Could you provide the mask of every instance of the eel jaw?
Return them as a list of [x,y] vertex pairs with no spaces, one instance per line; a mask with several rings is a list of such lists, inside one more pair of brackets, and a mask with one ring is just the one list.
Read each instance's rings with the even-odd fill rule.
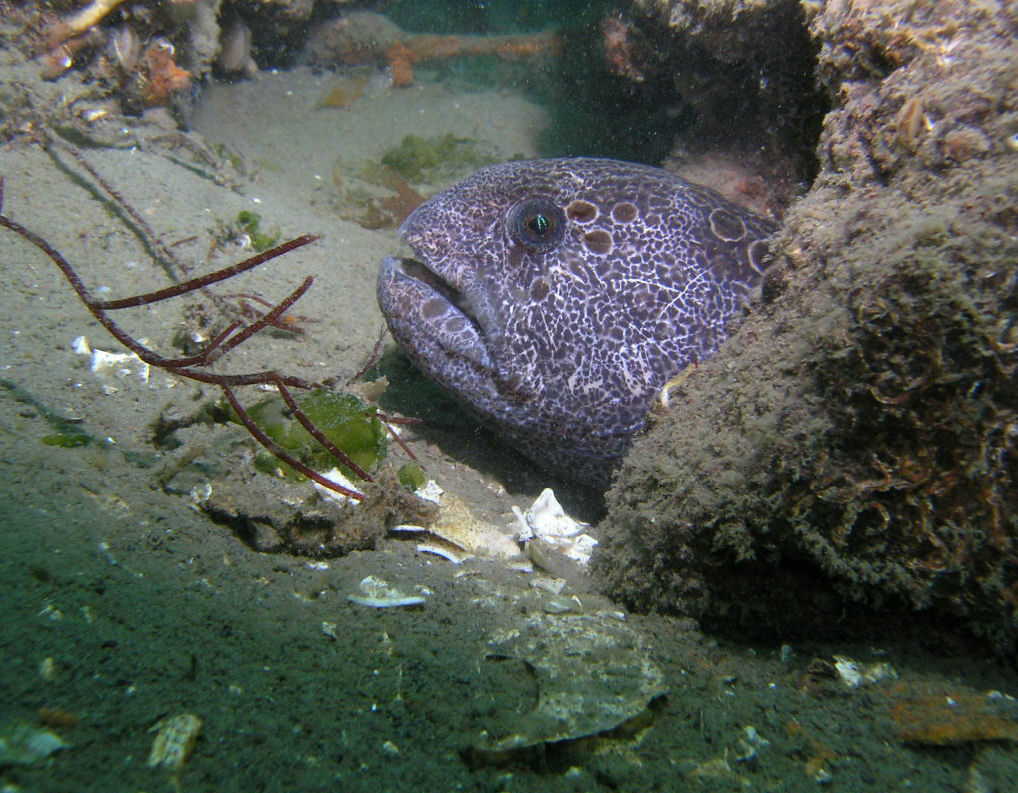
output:
[[423,354],[426,347],[439,348],[442,354],[463,358],[489,375],[493,371],[493,365],[484,336],[478,323],[470,311],[470,300],[426,264],[418,259],[395,257],[385,257],[382,261],[378,282],[378,303],[393,335],[404,348],[415,353],[415,357],[427,363],[429,356]]

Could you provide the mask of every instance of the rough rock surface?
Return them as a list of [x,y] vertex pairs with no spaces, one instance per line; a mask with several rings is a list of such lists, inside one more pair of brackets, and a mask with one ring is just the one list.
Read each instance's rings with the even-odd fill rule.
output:
[[[698,2],[670,2],[666,0],[632,0],[616,15],[607,17],[604,23],[606,57],[613,72],[637,82],[668,83],[679,101],[671,111],[683,141],[668,166],[688,178],[698,180],[738,201],[759,211],[774,215],[817,170],[812,150],[827,103],[814,78],[817,45],[806,30],[806,7],[795,0],[702,0]],[[724,156],[739,161],[746,174],[733,193],[725,189],[731,165]],[[766,191],[754,184],[759,180],[766,181]]]
[[1018,24],[1013,3],[843,1],[807,7],[810,33],[821,46],[817,73],[835,106],[825,119],[818,150],[822,169],[809,194],[791,208],[777,243],[763,303],[717,355],[687,379],[653,429],[634,447],[610,492],[597,568],[610,593],[632,607],[688,613],[710,622],[749,626],[770,636],[848,625],[855,607],[910,614],[920,611],[988,638],[999,650],[1012,651],[1018,636],[1018,485],[1015,480],[1018,428]]

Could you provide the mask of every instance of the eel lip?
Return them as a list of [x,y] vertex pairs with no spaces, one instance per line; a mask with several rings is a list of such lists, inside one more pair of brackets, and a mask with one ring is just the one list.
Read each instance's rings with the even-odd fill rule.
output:
[[461,312],[466,313],[461,305],[462,299],[462,294],[423,262],[414,258],[401,258],[395,258],[395,266],[402,275],[424,284],[439,295],[445,300],[458,308]]
[[475,315],[471,309],[470,300],[458,289],[420,259],[405,257],[386,257],[386,264],[390,272],[395,272],[422,285],[442,300],[452,306],[480,331],[480,326]]
[[418,343],[414,337],[429,338],[431,343],[472,363],[480,369],[488,371],[492,370],[492,361],[484,335],[476,319],[467,308],[469,301],[457,290],[422,262],[409,258],[385,257],[382,262],[378,285],[379,304],[394,336],[405,348],[414,348]]

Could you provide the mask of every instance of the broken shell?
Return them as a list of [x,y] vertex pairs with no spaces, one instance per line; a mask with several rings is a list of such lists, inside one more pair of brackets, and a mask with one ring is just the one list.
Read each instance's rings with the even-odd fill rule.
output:
[[573,537],[582,533],[590,525],[575,520],[566,514],[551,488],[545,488],[527,511],[523,515],[523,520],[531,532],[529,536],[521,536],[520,539],[528,539],[532,537]]
[[140,39],[132,27],[125,25],[114,30],[110,37],[108,47],[113,59],[119,68],[126,72],[131,72],[136,65],[140,54]]
[[530,581],[531,588],[540,589],[552,595],[558,595],[562,592],[566,585],[566,580],[561,578],[551,578],[544,576],[537,576]]
[[513,511],[517,520],[518,529],[515,536],[518,540],[527,542],[527,554],[535,563],[554,575],[568,577],[567,569],[577,564],[583,567],[587,565],[597,541],[584,531],[590,525],[575,520],[567,515],[550,488],[545,488],[526,513],[514,506]]
[[43,728],[39,728],[23,722],[17,722],[0,728],[0,767],[7,765],[29,765],[45,758],[57,751],[70,746],[53,732]]
[[359,583],[358,588],[361,594],[354,594],[348,595],[348,600],[359,605],[376,608],[391,608],[423,605],[426,599],[420,595],[408,595],[394,587],[382,578],[374,576],[367,576]]
[[886,679],[897,679],[898,675],[892,665],[886,662],[881,662],[870,664],[865,664],[844,656],[834,655],[834,666],[840,678],[847,686],[854,688],[869,684],[877,683]]
[[654,663],[647,641],[635,629],[619,623],[610,611],[596,610],[589,614],[564,613],[560,614],[533,613],[520,620],[501,625],[489,635],[487,657],[515,659],[522,662],[538,687],[538,697],[529,712],[521,712],[483,735],[473,748],[483,757],[542,744],[575,739],[608,731],[642,714],[652,700],[666,691],[664,672]]
[[445,491],[433,480],[428,480],[425,484],[416,490],[414,494],[420,498],[437,504],[441,504],[441,497]]
[[44,680],[48,681],[53,680],[56,674],[56,661],[51,657],[46,657],[39,663],[38,670],[40,677]]
[[157,731],[147,762],[148,767],[161,766],[172,771],[179,771],[190,755],[203,725],[202,720],[193,714],[179,714],[160,721],[148,731]]
[[145,363],[134,353],[113,353],[93,348],[91,352],[90,370],[97,374],[111,374],[124,378],[136,373],[143,382],[149,382],[150,374],[149,364]]
[[[319,494],[342,505],[350,505],[354,506],[359,502],[337,491],[327,488],[315,481],[311,484]],[[352,491],[357,492],[358,486],[342,473],[336,466],[326,471],[320,472],[322,476],[332,482]]]
[[505,532],[474,516],[468,505],[460,498],[451,492],[444,496],[439,515],[434,524],[428,530],[430,534],[452,544],[468,553],[487,558],[513,558],[520,555],[518,544]]
[[427,527],[411,524],[398,524],[393,526],[389,530],[390,532],[411,534],[416,533],[427,533],[428,531]]
[[898,114],[896,123],[898,142],[901,147],[910,152],[915,152],[918,147],[920,134],[923,129],[924,107],[921,98],[915,96],[904,103]]
[[575,596],[571,598],[554,598],[544,602],[543,609],[546,614],[565,614],[579,611],[582,605],[579,600]]
[[[439,514],[433,525],[427,527],[410,524],[402,524],[391,527],[388,531],[403,536],[416,534],[429,535],[421,538],[418,550],[437,554],[455,563],[459,563],[474,555],[486,558],[515,558],[521,554],[517,543],[506,533],[474,516],[464,501],[450,492],[441,501]],[[422,491],[417,490],[419,497]]]
[[525,546],[526,555],[533,563],[546,572],[558,578],[569,579],[574,579],[583,574],[583,570],[589,557],[585,559],[575,559],[567,546],[562,546],[545,539],[534,539],[527,542]]
[[473,555],[450,543],[439,541],[424,541],[417,544],[416,548],[418,552],[428,553],[436,555],[446,559],[454,564],[460,564],[466,560],[472,558]]

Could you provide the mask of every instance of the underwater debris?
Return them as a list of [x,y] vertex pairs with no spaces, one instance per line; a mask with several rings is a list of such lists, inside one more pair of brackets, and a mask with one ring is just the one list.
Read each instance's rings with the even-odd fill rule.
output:
[[851,688],[855,688],[880,682],[886,680],[896,680],[899,674],[889,662],[879,662],[867,664],[837,654],[833,658],[833,666],[838,676],[845,685]]
[[409,184],[440,181],[463,171],[494,162],[496,158],[479,147],[476,141],[449,133],[442,136],[424,137],[411,134],[405,136],[399,144],[385,151],[378,162],[370,161],[356,164],[337,161],[332,168],[332,182],[339,195],[339,212],[342,217],[368,229],[398,227],[426,198]]
[[261,217],[258,213],[248,210],[243,210],[238,213],[236,218],[229,222],[217,222],[213,235],[213,248],[220,247],[227,243],[239,241],[249,243],[251,248],[256,252],[260,253],[271,248],[276,245],[281,237],[281,232],[277,225],[271,232],[263,231],[261,224]]
[[524,512],[514,505],[512,509],[519,525],[515,536],[517,540],[524,543],[527,555],[537,566],[559,577],[573,577],[588,564],[597,541],[584,530],[591,528],[588,524],[579,522],[567,515],[550,488],[545,488],[530,507]]
[[416,491],[415,495],[424,500],[433,500],[438,506],[436,514],[427,526],[412,524],[398,524],[390,527],[389,531],[397,536],[420,536],[417,546],[417,550],[439,555],[456,564],[474,556],[490,559],[517,560],[522,559],[519,545],[509,534],[476,517],[465,502],[454,493],[441,493],[439,497],[430,497],[429,492],[439,487],[432,479]]
[[903,686],[896,701],[889,708],[889,713],[898,728],[898,739],[905,743],[932,746],[954,746],[978,742],[1003,741],[1018,743],[1018,702],[1012,697],[997,691],[983,693],[953,690],[916,690]]
[[190,90],[192,77],[191,73],[179,67],[174,60],[175,47],[167,41],[157,40],[146,49],[141,57],[142,69],[139,80],[141,101],[144,107],[156,107],[168,104],[173,94]]
[[639,83],[646,79],[645,68],[635,53],[634,33],[631,22],[617,11],[604,16],[601,24],[602,44],[606,61],[611,71],[618,76]]
[[559,36],[554,32],[506,36],[436,35],[405,32],[385,16],[372,11],[354,11],[323,23],[311,32],[307,49],[310,61],[318,66],[371,64],[384,61],[389,69],[392,86],[405,88],[413,83],[413,66],[422,62],[467,56],[492,55],[505,59],[556,54],[559,48]]
[[653,700],[667,691],[663,671],[653,661],[644,639],[636,630],[623,623],[613,610],[596,608],[582,614],[557,614],[535,613],[501,626],[489,635],[486,659],[517,659],[537,681],[539,698],[532,709],[505,726],[502,733],[496,726],[474,745],[471,755],[476,762],[489,762],[510,759],[515,753],[545,744],[603,733],[639,717]]
[[62,709],[43,706],[39,708],[37,715],[40,723],[46,727],[69,728],[76,726],[80,719],[76,713]]
[[46,758],[56,752],[69,746],[62,738],[52,731],[22,722],[16,722],[0,727],[0,768],[10,765],[30,765]]
[[380,164],[367,163],[358,169],[336,161],[331,172],[332,182],[338,193],[338,209],[340,216],[370,230],[399,226],[414,209],[425,201],[425,197],[408,184],[402,176],[390,167]]
[[[210,491],[200,502],[200,508],[214,520],[228,526],[248,545],[262,552],[284,552],[318,559],[345,555],[353,551],[378,548],[390,526],[405,524],[425,526],[433,522],[438,512],[437,505],[423,500],[402,486],[391,467],[382,466],[371,482],[361,482],[356,486],[361,498],[350,499],[331,488],[327,497],[321,492],[312,492],[304,485],[271,476],[260,477],[257,487],[252,487],[249,473],[233,468],[209,483]],[[321,474],[332,483],[343,485],[342,473],[327,471]]]
[[156,733],[147,761],[149,767],[160,766],[171,771],[179,771],[190,756],[203,726],[203,721],[192,713],[175,715],[161,720],[148,731]]
[[369,82],[369,77],[365,74],[357,74],[339,78],[331,84],[316,102],[314,106],[316,110],[326,108],[347,108],[362,96]]
[[351,594],[346,597],[349,601],[359,605],[375,608],[394,608],[420,606],[427,602],[424,595],[409,595],[393,586],[383,579],[376,576],[368,576],[361,580],[358,586],[358,594]]
[[94,0],[88,6],[53,24],[45,34],[47,49],[53,50],[73,38],[81,35],[97,24],[125,0]]

